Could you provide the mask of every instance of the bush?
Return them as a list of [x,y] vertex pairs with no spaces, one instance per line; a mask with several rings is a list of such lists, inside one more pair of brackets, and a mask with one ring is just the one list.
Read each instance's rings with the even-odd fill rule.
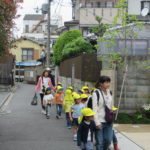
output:
[[54,55],[53,59],[55,64],[58,65],[59,65],[59,64],[62,60],[62,52],[65,46],[66,45],[70,42],[74,41],[72,40],[79,38],[77,37],[82,37],[82,35],[81,31],[77,30],[72,30],[70,31],[69,31],[61,35],[60,36],[57,40],[56,43],[53,48],[54,50]]
[[70,42],[67,44],[65,46],[62,52],[62,57],[63,57],[62,59],[64,60],[68,58],[77,56],[82,53],[92,53],[94,52],[93,49],[92,45],[87,41],[85,40],[81,37],[80,37],[76,39],[71,42]]
[[133,114],[119,113],[118,118],[116,121],[116,123],[125,124],[150,124],[150,119],[148,118],[144,115],[138,112]]

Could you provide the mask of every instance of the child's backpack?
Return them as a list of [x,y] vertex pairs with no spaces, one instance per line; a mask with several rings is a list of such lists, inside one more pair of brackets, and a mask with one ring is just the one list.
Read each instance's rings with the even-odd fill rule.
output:
[[[87,102],[87,107],[93,109],[92,96],[89,96]],[[99,91],[97,90],[93,91],[96,93],[97,97],[97,103],[99,106],[99,97],[100,99]],[[111,96],[112,95],[112,91],[110,91]]]

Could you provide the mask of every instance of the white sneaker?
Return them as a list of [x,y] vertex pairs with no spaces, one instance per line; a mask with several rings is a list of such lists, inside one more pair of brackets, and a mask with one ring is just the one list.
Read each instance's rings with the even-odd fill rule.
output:
[[41,113],[45,115],[46,115],[46,111],[44,110],[42,110]]
[[77,141],[77,135],[74,135],[73,138],[74,141]]

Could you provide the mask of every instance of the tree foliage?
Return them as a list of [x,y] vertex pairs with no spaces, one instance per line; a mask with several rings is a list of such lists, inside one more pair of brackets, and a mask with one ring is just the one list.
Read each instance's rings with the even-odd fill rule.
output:
[[84,40],[82,37],[78,37],[77,39],[73,40],[74,41],[67,43],[69,44],[66,44],[62,52],[62,54],[63,60],[71,57],[77,56],[82,53],[91,53],[95,52],[93,50],[93,48],[89,41]]
[[58,64],[62,61],[63,55],[62,57],[62,52],[65,46],[66,45],[70,42],[74,41],[72,40],[79,38],[77,37],[82,37],[82,33],[78,30],[72,30],[70,31],[69,31],[61,35],[60,36],[57,40],[56,43],[53,48],[54,50],[54,55],[53,60],[54,58],[54,62],[56,65],[60,65]]
[[[116,8],[118,8],[118,12],[116,16],[114,17],[113,24],[107,27],[107,29],[102,38],[101,36],[98,40],[100,44],[99,48],[98,50],[100,55],[99,56],[103,61],[108,62],[108,59],[111,66],[113,69],[114,67],[114,65],[122,66],[123,64],[124,63],[121,55],[127,56],[128,53],[129,55],[130,49],[127,48],[127,44],[126,39],[130,39],[131,40],[137,37],[138,37],[138,31],[142,29],[143,27],[143,23],[139,22],[135,15],[130,15],[129,17],[127,9],[128,5],[127,6],[126,0],[119,0],[118,5],[117,3]],[[122,39],[124,42],[124,47],[123,49],[119,49],[119,53],[115,51],[115,47],[117,47],[117,39]],[[102,52],[107,51],[107,56],[102,54]],[[108,58],[109,56],[109,60]],[[105,44],[102,44],[103,43]]]
[[96,36],[101,37],[102,37],[105,32],[107,28],[107,24],[104,25],[102,22],[102,17],[96,16],[95,19],[98,23],[98,24],[99,25],[95,26],[89,28],[90,32],[94,33]]
[[0,56],[2,56],[7,53],[10,47],[10,39],[12,34],[12,30],[11,30],[14,24],[13,20],[16,16],[16,7],[17,9],[16,3],[15,3],[11,0],[1,0],[0,3]]

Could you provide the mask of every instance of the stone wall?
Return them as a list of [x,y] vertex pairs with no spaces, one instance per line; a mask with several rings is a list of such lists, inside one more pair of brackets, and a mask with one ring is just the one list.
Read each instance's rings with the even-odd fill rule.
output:
[[[128,57],[128,71],[123,92],[123,96],[121,100],[121,104],[120,107],[121,111],[128,112],[132,112],[137,110],[145,103],[147,103],[147,99],[149,99],[150,101],[150,69],[148,70],[147,70],[143,68],[141,70],[141,68],[139,69],[135,63],[136,61],[140,61],[141,62],[144,60],[150,60],[150,56],[136,56],[134,57]],[[120,95],[121,87],[123,79],[124,73],[122,69],[120,68],[117,73],[117,91],[116,103],[117,105],[118,101]]]
[[88,85],[90,88],[91,89],[94,87],[95,83],[95,82],[82,81],[79,79],[74,79],[60,76],[59,79],[59,80],[62,84],[65,90],[66,88],[67,90],[67,87],[72,85],[73,86],[74,86],[76,92],[79,88],[80,90],[83,86]]

